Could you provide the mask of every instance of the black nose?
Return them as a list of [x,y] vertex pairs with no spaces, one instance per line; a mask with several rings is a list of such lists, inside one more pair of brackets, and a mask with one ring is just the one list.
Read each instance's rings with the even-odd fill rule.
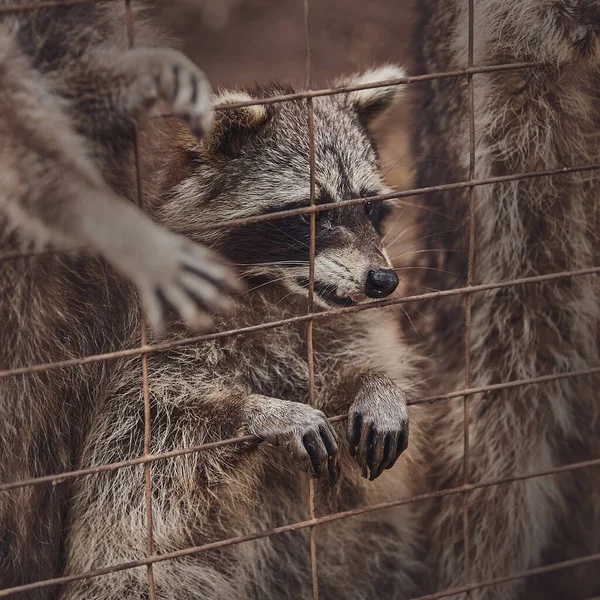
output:
[[375,298],[382,298],[390,295],[397,287],[399,283],[399,280],[394,270],[390,269],[373,269],[368,272],[365,287],[365,293],[368,297]]

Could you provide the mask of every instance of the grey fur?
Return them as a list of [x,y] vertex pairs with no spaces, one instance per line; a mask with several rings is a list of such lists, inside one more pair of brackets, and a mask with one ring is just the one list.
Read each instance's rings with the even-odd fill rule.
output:
[[[306,518],[307,479],[297,467],[334,482],[317,484],[318,511],[332,512],[409,494],[408,472],[419,459],[418,437],[393,470],[378,476],[404,450],[408,424],[405,394],[416,386],[416,354],[407,352],[384,311],[366,311],[315,326],[316,406],[308,407],[308,369],[304,326],[296,326],[187,347],[149,357],[153,453],[249,433],[264,437],[264,444],[225,447],[152,464],[155,552],[162,553]],[[143,182],[148,214],[167,229],[178,230],[309,202],[308,137],[304,102],[220,112],[210,136],[201,144],[180,121],[139,122]],[[164,50],[125,51],[125,34],[112,29],[124,16],[118,4],[107,8],[84,6],[37,14],[35,22],[9,17],[4,26],[16,28],[0,38],[16,54],[1,64],[18,71],[15,85],[45,85],[37,98],[61,107],[46,109],[33,131],[35,140],[54,127],[69,140],[61,181],[55,178],[56,159],[46,171],[61,190],[81,170],[110,197],[101,176],[124,197],[136,197],[130,126],[140,103],[149,104],[164,91],[144,75],[117,89],[130,114],[117,113],[102,90],[112,90],[109,79],[69,55],[107,34],[107,46],[123,48],[115,60],[126,74],[132,64],[162,74],[164,64],[185,60]],[[139,456],[143,450],[143,406],[138,358],[0,380],[1,481],[11,481]],[[127,561],[144,556],[146,529],[142,470],[123,469],[57,485],[23,488],[0,495],[0,588]],[[67,254],[48,254],[0,263],[5,302],[0,303],[3,369],[104,352],[139,345],[139,308],[134,291],[99,258]],[[406,507],[344,521],[318,529],[322,596],[333,599],[406,598],[415,590],[419,568],[414,556],[417,520]],[[153,568],[160,599],[296,598],[310,590],[308,530],[158,564]],[[194,234],[194,241],[221,252],[243,272],[251,288],[234,300],[231,316],[215,318],[215,326],[223,330],[306,313],[308,225],[299,218],[251,227]],[[396,99],[396,89],[315,100],[317,201],[338,200],[386,191],[366,122]],[[375,208],[345,207],[318,219],[315,309],[363,302],[370,270],[391,268],[381,243],[381,224]],[[147,597],[148,583],[143,568],[27,593],[26,598],[102,599]],[[344,436],[337,438],[324,416],[350,411],[367,426],[357,458],[351,457]],[[180,282],[215,309],[220,297],[185,272]],[[2,248],[21,248],[24,232],[12,229],[13,219],[3,224]],[[278,86],[246,92],[224,92],[219,101],[234,101],[239,95],[266,96],[285,91]],[[188,303],[169,287],[163,294],[189,322]],[[395,67],[351,77],[353,83],[402,74]],[[66,53],[59,64],[72,67],[63,71],[38,59],[57,49]],[[184,324],[169,314],[174,338],[190,335]],[[12,96],[6,104],[24,118],[38,113],[23,111]],[[26,145],[32,170],[46,163]],[[141,42],[152,32],[136,22],[136,38]],[[162,245],[145,247],[144,253],[161,258]],[[65,242],[72,241],[71,220],[64,223]],[[366,464],[376,482],[360,477]],[[406,556],[402,569],[393,569],[397,556]],[[90,225],[85,235],[106,239]]]
[[[229,272],[210,252],[160,228],[119,196],[130,195],[133,172],[123,172],[122,160],[132,152],[135,123],[141,124],[151,109],[161,105],[188,121],[194,133],[205,133],[213,120],[209,86],[202,72],[180,53],[171,49],[142,46],[157,42],[143,26],[138,27],[138,48],[128,51],[124,8],[81,6],[4,14],[0,22],[0,57],[2,73],[1,130],[3,139],[0,208],[7,230],[15,230],[14,246],[22,248],[29,239],[39,246],[80,247],[102,256],[119,272],[136,284],[153,327],[161,329],[163,323],[160,300],[167,298],[193,327],[203,326],[207,318],[193,301],[193,293],[209,301],[220,290],[231,291],[235,286]],[[196,284],[192,294],[182,280],[185,272],[193,273]],[[2,0],[0,6],[15,4],[12,0]]]
[[[474,89],[477,147],[476,178],[594,163],[600,160],[600,95],[599,2],[582,0],[475,0],[475,65],[530,61],[546,63],[540,69],[474,76]],[[598,265],[598,184],[592,171],[476,188],[475,284],[479,284]],[[600,292],[596,275],[475,294],[472,307],[472,386],[478,386],[597,366]],[[591,469],[468,493],[471,581],[482,581],[600,550],[599,479],[597,471]],[[471,483],[529,472],[600,456],[600,428],[597,377],[586,377],[474,396],[471,401]],[[466,79],[445,79],[426,84],[415,126],[415,153],[418,163],[418,187],[468,179],[469,145]],[[465,286],[468,232],[468,191],[428,194],[424,203],[445,216],[426,212],[421,235],[426,239],[422,276],[415,283],[429,290]],[[464,299],[450,298],[419,306],[413,320],[420,335],[417,342],[433,360],[431,393],[464,387]],[[421,18],[416,41],[419,73],[455,70],[466,66],[468,23],[467,2],[462,0],[420,1]],[[435,590],[463,585],[466,577],[463,547],[462,496],[433,502],[428,520],[429,554]],[[463,411],[460,399],[430,407],[420,422],[427,433],[431,472],[430,489],[462,485]],[[531,598],[586,598],[600,593],[600,570],[593,564],[544,578],[523,580],[471,592],[472,600]]]
[[[408,422],[405,391],[416,387],[415,355],[409,355],[381,311],[368,311],[314,325],[316,405],[309,408],[308,370],[304,326],[293,326],[179,349],[149,357],[153,453],[250,433],[263,437],[270,445],[223,447],[153,465],[154,551],[161,553],[306,519],[308,480],[297,471],[299,467],[317,477],[317,511],[324,514],[409,494],[409,471],[419,460],[418,440],[413,440],[409,454],[372,484],[364,479],[368,467],[373,480],[404,451]],[[190,176],[176,184],[159,210],[160,218],[174,227],[190,223],[255,214],[308,201],[308,158],[306,108],[302,101],[258,109],[223,112],[205,146],[183,135],[193,169]],[[341,521],[318,530],[319,574],[323,597],[331,599],[408,598],[416,589],[419,568],[416,555],[417,520],[411,508],[404,507],[377,515]],[[211,598],[299,598],[311,593],[308,532],[304,531],[158,564],[153,568],[160,599]],[[221,250],[230,260],[246,255],[247,263],[238,267],[249,280],[250,289],[239,297],[230,316],[217,319],[218,329],[230,329],[305,313],[307,291],[298,282],[309,270],[298,262],[308,257],[308,224],[295,219],[204,234],[197,239]],[[67,544],[67,574],[131,560],[143,553],[146,534],[142,471],[105,474],[75,483]],[[385,189],[367,133],[354,104],[338,97],[315,101],[317,196],[340,202],[367,190],[377,195]],[[143,449],[142,404],[136,361],[125,361],[107,372],[77,466],[91,466],[138,455]],[[346,207],[322,218],[318,225],[316,283],[319,306],[354,299],[329,295],[328,289],[356,280],[363,288],[368,269],[387,265],[379,236],[361,208]],[[63,599],[141,597],[149,586],[143,569],[71,584],[61,593]],[[361,417],[365,430],[355,459],[343,436],[336,442],[324,416],[347,412]],[[343,248],[351,249],[338,272],[324,267],[322,256],[344,255]],[[277,264],[269,253],[288,245],[294,257]],[[276,87],[234,94],[267,95],[286,91]],[[403,568],[394,568],[400,555]],[[389,90],[387,104],[396,95]]]

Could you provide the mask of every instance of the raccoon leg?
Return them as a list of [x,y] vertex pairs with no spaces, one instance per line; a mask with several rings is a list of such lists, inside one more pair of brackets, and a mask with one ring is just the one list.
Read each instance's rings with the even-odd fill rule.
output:
[[84,139],[74,132],[63,101],[49,90],[47,83],[31,66],[9,35],[0,31],[0,135],[2,139],[0,150],[0,209],[12,227],[35,242],[79,246],[99,253],[117,270],[136,284],[153,327],[160,329],[162,321],[162,303],[168,301],[193,327],[205,324],[204,308],[217,311],[222,303],[220,291],[234,291],[233,278],[208,250],[159,227],[137,209],[110,191],[95,166],[88,157],[89,152]]
[[380,476],[384,469],[390,469],[408,445],[409,424],[406,395],[386,376],[376,373],[364,373],[354,379],[354,400],[350,408],[348,420],[348,437],[350,451],[361,467],[363,476],[373,480]]

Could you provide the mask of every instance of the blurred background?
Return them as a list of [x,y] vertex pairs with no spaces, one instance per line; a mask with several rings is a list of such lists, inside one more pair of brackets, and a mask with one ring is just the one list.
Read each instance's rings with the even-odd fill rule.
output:
[[[154,8],[155,15],[184,52],[205,71],[214,88],[244,86],[278,80],[304,89],[306,77],[304,16],[302,0],[158,0]],[[309,0],[313,88],[326,86],[339,75],[348,74],[387,62],[402,64],[412,73],[410,50],[415,0]],[[375,133],[381,149],[382,166],[389,184],[398,189],[412,188],[412,172],[409,148],[409,132],[411,105],[410,86],[406,86],[406,100],[379,125]],[[414,245],[411,208],[401,208],[390,221],[393,229],[389,234],[391,256],[398,256],[397,263],[401,267],[407,260]]]

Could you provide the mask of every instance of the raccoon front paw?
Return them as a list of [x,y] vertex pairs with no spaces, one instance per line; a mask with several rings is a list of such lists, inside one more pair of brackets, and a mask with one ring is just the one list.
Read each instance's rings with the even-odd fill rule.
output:
[[358,393],[350,409],[348,419],[348,436],[350,453],[357,461],[362,470],[362,476],[373,480],[380,476],[384,469],[391,469],[408,444],[409,423],[405,396],[390,383],[376,381],[367,383]]
[[275,399],[261,399],[260,403],[253,406],[249,429],[250,433],[273,445],[278,446],[289,452],[299,468],[309,473],[315,478],[328,478],[331,485],[335,484],[339,477],[338,447],[333,429],[323,412],[305,404]]
[[224,314],[230,307],[229,301],[222,293],[228,294],[241,290],[234,275],[218,258],[213,252],[176,235],[169,234],[162,237],[155,251],[161,253],[160,259],[156,262],[151,259],[146,262],[143,268],[139,268],[132,278],[137,285],[151,325],[158,333],[162,332],[163,315],[165,306],[170,305],[192,329],[201,330],[209,326],[210,320],[207,313]]
[[201,137],[211,129],[213,114],[211,98],[211,87],[204,73],[184,55],[178,51],[166,48],[140,48],[129,50],[124,56],[120,66],[130,80],[128,102],[133,113],[141,109],[149,109],[159,100],[165,101],[174,115],[186,121],[195,135]]
[[223,264],[213,252],[179,235],[170,232],[157,225],[133,206],[123,205],[117,218],[104,229],[99,226],[93,228],[93,234],[96,239],[96,246],[113,266],[136,285],[150,324],[157,333],[163,333],[164,309],[169,306],[182,316],[186,323],[195,329],[202,329],[209,325],[208,313],[223,313],[230,307],[226,295],[240,290],[241,285],[231,270]]

